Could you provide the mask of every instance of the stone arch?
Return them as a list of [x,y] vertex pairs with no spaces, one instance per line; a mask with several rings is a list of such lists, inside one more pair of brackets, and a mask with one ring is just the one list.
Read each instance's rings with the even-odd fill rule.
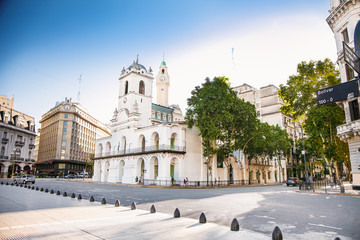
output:
[[106,155],[110,155],[111,149],[111,143],[109,142],[107,142],[105,146],[105,153]]
[[180,181],[180,161],[177,157],[173,157],[170,162],[170,177],[175,179],[176,181]]
[[124,174],[124,170],[125,162],[126,161],[122,160],[119,162],[118,172],[119,170],[118,181],[118,182],[122,183],[122,178]]
[[108,182],[109,175],[110,169],[110,162],[108,161],[105,162],[104,175],[104,182]]
[[10,166],[9,164],[8,171],[8,178],[10,178],[13,172],[12,170],[14,165],[14,174],[21,171],[21,166],[17,164],[11,164]]
[[141,183],[143,183],[145,174],[145,162],[143,158],[139,158],[137,161],[137,167],[136,174],[138,178],[141,178]]
[[144,81],[141,80],[139,83],[139,94],[145,94],[145,86]]
[[170,140],[170,149],[173,150],[175,149],[175,147],[177,144],[179,140],[178,139],[178,134],[176,133],[172,133]]
[[151,136],[151,147],[155,149],[153,150],[158,150],[159,148],[159,134],[157,132],[153,132]]
[[157,157],[155,156],[154,156],[150,159],[149,174],[149,179],[157,179],[159,172],[159,161]]
[[98,146],[97,150],[98,152],[98,156],[100,156],[101,157],[103,153],[103,145],[100,143]]
[[27,165],[26,164],[23,168],[23,170],[27,172],[31,170],[31,166]]
[[101,181],[101,177],[102,171],[101,162],[99,161],[97,161],[96,164],[94,171],[95,181]]
[[124,135],[121,140],[121,150],[125,155],[126,151],[126,143],[127,145],[126,141],[126,137]]
[[146,141],[144,135],[140,135],[138,141],[138,146],[137,146],[140,150],[141,148],[141,152],[145,152],[146,145]]
[[5,174],[5,170],[6,168],[4,164],[0,163],[0,178],[6,177],[3,175]]

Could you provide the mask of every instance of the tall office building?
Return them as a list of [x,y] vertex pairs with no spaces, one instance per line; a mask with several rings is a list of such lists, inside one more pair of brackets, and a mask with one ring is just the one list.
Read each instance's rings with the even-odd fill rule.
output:
[[84,107],[77,103],[71,102],[71,99],[66,98],[64,102],[59,103],[42,116],[41,123],[38,157],[36,167],[41,170],[50,173],[58,174],[61,172],[65,174],[72,172],[81,172],[86,168],[87,164],[93,156],[95,152],[95,139],[103,137],[110,136],[110,132],[107,126],[97,120],[88,113]]

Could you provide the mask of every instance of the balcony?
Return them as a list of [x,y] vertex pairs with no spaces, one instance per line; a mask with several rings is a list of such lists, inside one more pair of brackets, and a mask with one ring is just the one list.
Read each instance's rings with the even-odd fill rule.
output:
[[23,147],[25,144],[25,142],[21,141],[15,141],[15,146],[18,147]]
[[9,158],[9,157],[4,155],[0,155],[0,160],[8,160]]
[[34,149],[35,147],[35,145],[33,144],[29,144],[29,149]]
[[340,140],[346,141],[351,138],[355,136],[359,136],[360,134],[360,120],[356,120],[356,121],[351,122],[337,127],[337,135],[342,139]]
[[7,144],[9,140],[8,138],[2,138],[2,144]]
[[124,150],[107,152],[103,153],[99,153],[95,155],[95,158],[105,158],[117,156],[138,155],[151,153],[166,152],[170,152],[184,154],[186,153],[186,147],[175,146],[167,145],[160,145],[158,146],[151,146],[143,148],[128,149]]

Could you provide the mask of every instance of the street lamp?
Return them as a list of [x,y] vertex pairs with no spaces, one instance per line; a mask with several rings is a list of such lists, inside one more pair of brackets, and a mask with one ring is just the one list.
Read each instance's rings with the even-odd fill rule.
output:
[[14,172],[15,163],[17,150],[15,147],[13,150],[14,154],[13,155],[13,162],[12,171],[11,180],[13,178]]
[[304,157],[305,172],[305,176],[306,182],[307,184],[308,178],[307,170],[306,159],[306,154],[304,142],[304,138],[303,129],[301,125],[299,126],[301,129],[302,137],[303,149],[302,153]]
[[283,151],[281,150],[282,151],[277,151],[278,155],[279,170],[279,180],[281,184],[282,167],[281,164],[281,156],[283,155]]

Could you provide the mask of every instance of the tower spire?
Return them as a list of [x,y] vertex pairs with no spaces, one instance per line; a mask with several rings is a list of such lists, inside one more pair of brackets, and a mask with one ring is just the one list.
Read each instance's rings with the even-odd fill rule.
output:
[[79,79],[78,78],[79,82],[79,86],[78,97],[77,101],[78,99],[78,103],[80,103],[80,90],[82,77],[82,73],[81,72]]

